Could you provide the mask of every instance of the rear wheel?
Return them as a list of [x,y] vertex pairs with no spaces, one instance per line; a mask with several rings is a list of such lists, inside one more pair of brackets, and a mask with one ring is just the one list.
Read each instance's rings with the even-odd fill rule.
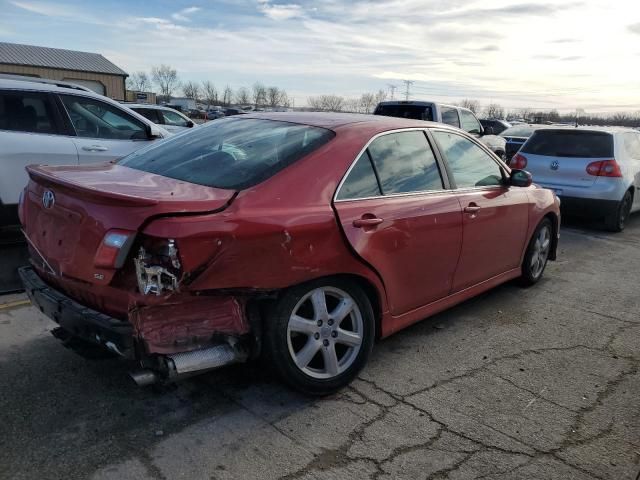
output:
[[292,387],[307,394],[322,395],[333,393],[351,382],[366,363],[373,345],[375,324],[372,308],[368,298],[355,283],[339,279],[323,279],[292,288],[284,293],[272,310],[265,327],[265,345],[267,356],[282,379]]
[[624,230],[628,218],[630,214],[633,198],[631,192],[627,191],[616,209],[616,211],[605,218],[605,225],[606,229],[612,232],[619,232]]
[[541,278],[546,267],[552,243],[552,225],[550,220],[547,217],[540,222],[530,241],[523,261],[522,270],[521,283],[525,286],[530,286],[538,282]]

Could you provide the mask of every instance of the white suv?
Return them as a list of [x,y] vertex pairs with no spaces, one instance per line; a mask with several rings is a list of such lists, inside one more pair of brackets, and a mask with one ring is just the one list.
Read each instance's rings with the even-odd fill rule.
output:
[[90,91],[84,87],[65,82],[52,81],[35,78],[0,75],[0,226],[18,224],[17,207],[19,196],[28,180],[25,167],[30,164],[45,164],[52,165],[102,162],[118,159],[158,139],[170,136],[169,132],[115,101]]

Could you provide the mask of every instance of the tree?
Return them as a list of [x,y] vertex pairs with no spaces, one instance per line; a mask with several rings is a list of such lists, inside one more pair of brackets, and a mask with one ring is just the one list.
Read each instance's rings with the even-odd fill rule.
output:
[[253,101],[255,109],[266,104],[266,95],[267,95],[265,86],[259,82],[255,82],[252,88],[252,93],[251,97]]
[[459,104],[460,107],[466,108],[472,111],[474,114],[479,112],[480,110],[480,104],[477,100],[467,99],[463,99]]
[[496,103],[491,103],[486,107],[485,112],[487,118],[500,119],[504,118],[505,114],[504,108],[500,105]]
[[222,100],[224,105],[227,106],[231,105],[231,104],[233,100],[233,92],[232,88],[228,85],[227,85],[224,90],[223,94],[223,98]]
[[201,93],[199,85],[194,82],[191,81],[184,83],[182,88],[184,96],[187,98],[193,99],[197,101],[201,97]]
[[337,95],[321,95],[314,97],[308,97],[308,103],[310,107],[316,110],[329,111],[338,112],[343,110],[345,106],[345,98]]
[[213,104],[218,104],[218,92],[215,86],[212,82],[207,80],[202,82],[202,88],[203,98],[207,105],[207,109]]
[[146,72],[138,71],[139,72],[134,72],[131,76],[127,78],[127,85],[129,90],[144,92],[148,91],[151,87],[151,82]]
[[241,105],[246,105],[250,103],[251,99],[249,90],[245,87],[241,87],[237,90],[236,95],[236,103],[240,104]]
[[287,96],[285,91],[278,88],[278,87],[273,86],[266,88],[266,104],[273,108],[279,106],[284,106]]
[[158,87],[162,96],[169,99],[174,91],[179,87],[180,83],[176,70],[169,66],[162,64],[162,65],[153,67],[151,73],[154,82]]

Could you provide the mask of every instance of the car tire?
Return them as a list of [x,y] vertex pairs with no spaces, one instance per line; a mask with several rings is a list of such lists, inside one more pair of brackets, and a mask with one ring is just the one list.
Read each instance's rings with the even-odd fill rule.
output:
[[546,217],[539,224],[531,238],[525,254],[522,266],[522,274],[520,278],[520,284],[523,286],[531,286],[537,283],[541,279],[547,264],[552,245],[552,241],[553,229],[551,221]]
[[283,381],[293,388],[308,395],[321,396],[333,393],[349,384],[366,364],[373,346],[375,334],[375,325],[373,309],[367,296],[359,286],[353,282],[338,278],[329,278],[309,282],[286,290],[272,306],[266,319],[264,339],[264,348],[266,357]]
[[605,218],[605,227],[608,231],[615,232],[621,232],[625,228],[627,219],[628,219],[633,201],[633,197],[630,191],[627,191],[618,205],[615,212],[606,217]]

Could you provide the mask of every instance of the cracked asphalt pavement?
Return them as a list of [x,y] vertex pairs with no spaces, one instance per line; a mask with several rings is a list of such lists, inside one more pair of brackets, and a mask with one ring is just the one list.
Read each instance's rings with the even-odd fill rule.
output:
[[190,379],[163,393],[136,387],[126,377],[128,366],[116,360],[87,361],[62,347],[48,332],[55,325],[17,295],[0,297],[0,382],[0,478],[5,479],[330,479],[639,479],[640,460],[640,215],[635,216],[623,234],[609,234],[579,222],[563,227],[558,262],[549,264],[544,280],[530,290],[507,284],[377,343],[368,366],[350,387],[326,399],[310,399],[287,390],[260,364],[241,365]]

